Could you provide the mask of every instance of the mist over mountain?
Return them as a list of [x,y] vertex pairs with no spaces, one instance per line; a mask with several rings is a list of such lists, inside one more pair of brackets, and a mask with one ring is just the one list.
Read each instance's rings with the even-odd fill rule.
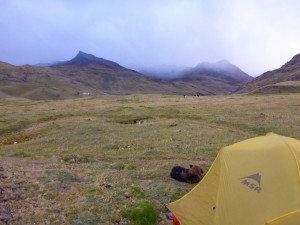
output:
[[155,65],[151,67],[147,67],[137,68],[136,70],[141,73],[151,77],[154,77],[168,79],[172,79],[177,78],[181,76],[187,71],[191,69],[192,68],[184,66],[168,65]]
[[253,78],[236,66],[230,63],[226,60],[222,60],[215,63],[203,62],[194,67],[177,66],[171,65],[157,65],[157,66],[141,68],[137,69],[140,73],[153,77],[163,78],[168,79],[184,79],[198,76],[201,77],[201,75],[208,75],[218,77],[216,76],[223,77],[231,77],[235,79],[239,80],[243,83],[250,82]]
[[204,62],[199,64],[195,67],[186,73],[185,73],[183,77],[186,78],[200,78],[204,75],[215,77],[231,79],[242,83],[246,83],[252,80],[253,78],[236,66],[230,63],[230,62],[226,60],[222,60],[214,63]]
[[48,67],[56,65],[58,65],[65,62],[66,61],[54,61],[56,62],[41,63],[35,64],[30,66],[39,67]]

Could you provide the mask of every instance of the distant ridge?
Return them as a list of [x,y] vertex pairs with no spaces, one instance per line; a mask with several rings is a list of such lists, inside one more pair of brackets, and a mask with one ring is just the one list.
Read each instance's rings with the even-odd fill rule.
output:
[[180,66],[170,66],[166,65],[156,66],[138,69],[138,71],[144,74],[151,76],[151,77],[164,78],[171,80],[173,79],[179,80],[183,80],[189,78],[199,78],[203,75],[214,77],[230,77],[236,80],[237,82],[246,83],[254,79],[236,66],[232,64],[226,60],[222,60],[216,63],[204,62],[199,64],[193,68]]
[[59,64],[58,66],[69,65],[78,66],[82,66],[96,65],[105,67],[111,69],[117,69],[121,70],[125,69],[125,68],[116,63],[112,61],[107,60],[102,58],[99,58],[91,54],[86,53],[81,51],[79,51],[77,55],[72,59],[69,61],[64,62]]
[[222,60],[214,63],[204,62],[199,64],[194,68],[190,71],[188,71],[186,76],[191,77],[195,76],[196,77],[201,77],[202,74],[208,75],[216,77],[220,77],[227,78],[225,77],[231,78],[237,81],[242,83],[246,83],[254,79],[236,66],[230,63],[230,62],[226,60]]
[[199,94],[207,95],[207,93],[216,94],[230,94],[239,88],[244,84],[252,80],[253,78],[244,72],[234,65],[230,63],[226,60],[224,60],[214,63],[204,62],[197,65],[197,66],[186,71],[180,76],[172,80],[174,81],[179,82],[184,82],[192,84],[197,86],[201,86],[206,92],[199,92]]
[[293,92],[297,91],[300,92],[299,84],[300,78],[300,54],[296,54],[291,60],[286,63],[281,67],[272,71],[268,71],[257,77],[251,82],[245,85],[236,92],[239,93],[256,93],[254,92],[263,93],[279,93],[284,91],[286,93],[289,88]]
[[284,68],[292,66],[296,66],[295,65],[300,67],[300,53],[298,54],[297,54],[289,61],[280,68]]
[[124,67],[115,62],[94,56],[94,55],[79,51],[77,55],[70,60],[49,64],[46,66],[15,66],[0,62],[0,97],[7,96],[21,97],[38,100],[47,99],[62,99],[79,97],[89,95],[123,95],[139,93],[144,94],[192,95],[220,95],[232,93],[237,88],[245,82],[247,82],[248,77],[236,67],[226,61],[222,61],[214,64],[200,64],[196,67],[191,69],[182,70],[178,77],[174,77],[164,78],[147,76],[130,69]]
[[154,66],[144,67],[136,69],[137,71],[150,77],[152,77],[164,79],[172,79],[177,78],[181,76],[187,71],[191,69],[190,67],[181,66],[169,65],[156,65]]

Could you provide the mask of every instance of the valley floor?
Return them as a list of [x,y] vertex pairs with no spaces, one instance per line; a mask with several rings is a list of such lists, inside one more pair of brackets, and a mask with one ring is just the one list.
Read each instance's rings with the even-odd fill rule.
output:
[[[287,95],[243,95],[199,97],[191,96],[136,95],[124,96],[91,97],[56,101],[35,101],[20,99],[0,99],[0,224],[171,224],[164,218],[167,211],[164,205],[179,198],[193,188],[192,184],[180,183],[170,178],[169,174],[173,166],[178,165],[186,167],[192,164],[201,166],[206,172],[221,148],[239,141],[271,132],[300,139],[300,94],[289,94]],[[148,216],[146,223],[142,220],[146,211]]]

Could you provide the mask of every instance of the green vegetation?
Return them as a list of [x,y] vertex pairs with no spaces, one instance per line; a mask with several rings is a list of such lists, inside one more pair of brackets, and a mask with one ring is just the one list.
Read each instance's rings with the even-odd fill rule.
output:
[[[149,95],[109,96],[98,98],[93,97],[55,101],[35,101],[20,99],[0,99],[0,165],[6,178],[1,180],[4,195],[13,200],[3,203],[4,212],[3,217],[13,224],[138,224],[169,224],[165,218],[166,209],[164,205],[181,197],[195,186],[194,185],[175,181],[169,175],[172,167],[176,165],[187,167],[191,164],[200,166],[207,172],[220,148],[245,139],[272,132],[300,139],[300,94],[290,94],[288,95],[246,95],[195,97]],[[28,208],[34,210],[28,213]],[[14,212],[11,217],[10,210]]]
[[131,103],[129,102],[136,103],[141,103],[144,101],[141,101],[141,100],[137,98],[132,98],[134,99],[130,98],[120,98],[115,100],[120,103]]
[[145,198],[145,194],[141,189],[140,187],[131,187],[130,190],[130,192],[132,195],[133,196],[140,199],[141,198]]
[[158,219],[158,215],[153,206],[147,201],[141,201],[136,205],[131,208],[127,209],[124,213],[125,217],[126,215],[132,223],[132,225],[153,225],[157,224]]
[[122,163],[113,163],[110,167],[110,168],[118,170],[124,170],[125,169],[125,165]]
[[130,164],[126,166],[126,169],[129,170],[136,170],[136,166],[132,164]]
[[27,153],[22,151],[20,152],[16,152],[11,155],[14,157],[29,157],[31,156]]
[[89,163],[93,161],[89,159],[88,156],[84,155],[85,156],[79,155],[66,155],[62,157],[62,159],[64,162],[75,163]]

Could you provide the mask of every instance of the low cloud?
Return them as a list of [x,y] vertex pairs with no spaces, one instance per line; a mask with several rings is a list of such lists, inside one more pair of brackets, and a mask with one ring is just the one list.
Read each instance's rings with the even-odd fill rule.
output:
[[295,0],[280,1],[276,0],[251,0],[247,1],[229,0],[220,1],[214,0],[209,1],[201,0],[160,0],[145,1],[131,0],[127,1],[115,0],[111,1],[107,0],[99,1],[93,0],[86,2],[82,1],[56,0],[49,1],[43,0],[2,0],[1,4],[0,25],[0,44],[1,48],[0,60],[19,65],[70,59],[80,50],[115,61],[125,66],[134,65],[141,67],[164,64],[194,66],[201,62],[206,61],[214,62],[225,59],[238,66],[246,72],[253,75],[258,75],[267,70],[278,68],[296,54],[300,52],[300,32],[299,28],[300,14],[300,2]]

